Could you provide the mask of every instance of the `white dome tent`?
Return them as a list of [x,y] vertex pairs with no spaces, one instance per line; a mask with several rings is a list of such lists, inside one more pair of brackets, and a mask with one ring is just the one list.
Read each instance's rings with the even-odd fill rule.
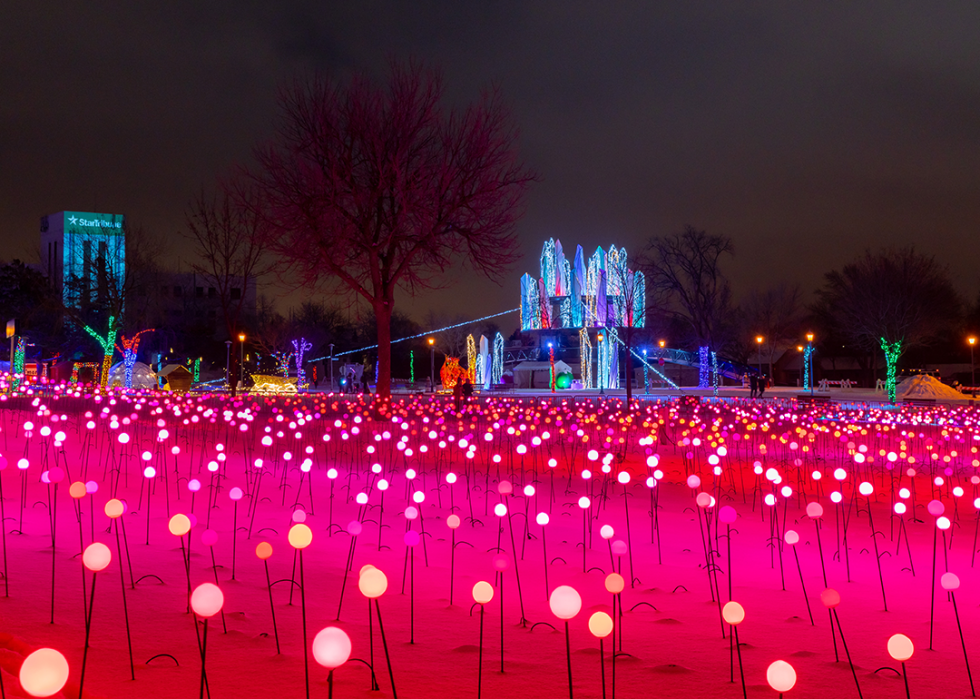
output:
[[[157,379],[156,375],[148,365],[138,361],[133,365],[132,376],[132,388],[137,389],[147,389],[151,390],[157,388]],[[112,387],[116,386],[121,387],[125,387],[125,366],[123,362],[120,362],[111,367],[109,374],[108,385]]]

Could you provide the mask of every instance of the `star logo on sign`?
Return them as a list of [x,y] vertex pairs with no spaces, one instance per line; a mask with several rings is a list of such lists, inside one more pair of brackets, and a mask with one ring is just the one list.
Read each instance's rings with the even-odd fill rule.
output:
[[69,222],[72,224],[76,224],[77,222],[77,217],[73,216],[69,218]]

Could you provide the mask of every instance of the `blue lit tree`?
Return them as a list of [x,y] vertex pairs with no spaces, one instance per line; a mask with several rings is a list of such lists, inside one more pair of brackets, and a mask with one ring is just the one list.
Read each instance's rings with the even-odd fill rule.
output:
[[947,269],[930,256],[917,252],[912,246],[901,249],[876,252],[867,251],[855,261],[825,275],[824,285],[818,292],[819,301],[815,309],[824,326],[834,328],[838,334],[868,350],[881,349],[885,355],[887,384],[889,400],[894,402],[896,398],[896,372],[898,359],[910,348],[929,344],[958,318],[961,301],[950,280]]

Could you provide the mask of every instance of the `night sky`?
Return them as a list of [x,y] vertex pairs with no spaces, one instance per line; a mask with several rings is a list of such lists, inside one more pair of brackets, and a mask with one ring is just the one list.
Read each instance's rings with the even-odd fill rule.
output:
[[538,175],[519,229],[526,257],[501,286],[465,279],[452,288],[399,304],[420,318],[427,309],[473,317],[518,306],[520,273],[535,273],[542,239],[557,235],[566,247],[618,244],[636,253],[648,236],[676,232],[687,224],[732,237],[737,254],[727,267],[738,295],[782,280],[799,281],[808,294],[827,272],[869,247],[913,244],[948,264],[959,289],[972,301],[978,291],[980,248],[980,3],[831,3],[357,2],[167,2],[153,10],[131,2],[14,2],[3,4],[0,28],[0,257],[36,259],[38,217],[64,209],[123,213],[159,238],[161,253],[174,262],[187,251],[179,236],[188,199],[239,162],[248,162],[253,145],[271,132],[277,84],[307,69],[383,74],[387,57],[421,59],[444,70],[449,101],[465,105],[492,81],[500,84],[522,131],[521,153]]

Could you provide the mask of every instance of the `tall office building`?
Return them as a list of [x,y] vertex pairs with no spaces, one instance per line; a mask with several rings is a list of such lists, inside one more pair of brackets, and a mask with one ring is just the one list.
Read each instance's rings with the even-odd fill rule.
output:
[[103,298],[113,293],[121,294],[125,272],[125,236],[124,215],[116,214],[65,211],[43,217],[40,222],[42,267],[51,281],[62,294],[66,305],[77,307]]

